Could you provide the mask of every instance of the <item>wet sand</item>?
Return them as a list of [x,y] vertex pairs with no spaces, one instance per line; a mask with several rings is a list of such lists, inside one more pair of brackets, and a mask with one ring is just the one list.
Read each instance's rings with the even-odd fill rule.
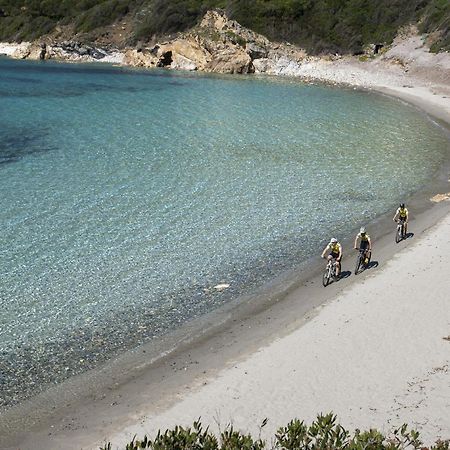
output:
[[[449,425],[442,422],[450,411],[450,342],[442,338],[450,335],[450,312],[448,270],[450,259],[450,203],[445,201],[435,204],[428,200],[436,194],[450,192],[448,168],[444,168],[430,185],[407,201],[412,213],[410,229],[415,236],[397,245],[393,241],[394,226],[391,212],[367,227],[374,241],[374,265],[363,274],[350,276],[323,289],[321,282],[322,260],[312,261],[310,270],[293,278],[291,274],[242,303],[212,314],[207,319],[189,324],[174,335],[166,337],[160,348],[149,345],[128,353],[98,370],[79,376],[3,414],[0,423],[0,448],[41,449],[97,448],[104,440],[110,440],[115,448],[133,437],[178,424],[188,425],[200,416],[205,424],[223,427],[229,422],[246,431],[257,432],[262,419],[269,418],[268,434],[295,416],[310,420],[318,413],[332,410],[340,416],[343,425],[350,428],[376,426],[383,430],[407,421],[421,429],[427,439],[450,437]],[[437,96],[427,87],[408,88],[379,86],[373,88],[408,101],[444,122],[450,123],[450,103],[444,96]],[[346,239],[343,270],[352,271],[355,257]],[[157,358],[162,348],[171,349],[164,358]]]

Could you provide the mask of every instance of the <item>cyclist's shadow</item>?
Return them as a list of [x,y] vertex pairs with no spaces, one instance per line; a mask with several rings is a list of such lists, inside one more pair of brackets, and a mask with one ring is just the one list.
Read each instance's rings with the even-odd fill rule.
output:
[[375,260],[371,260],[367,265],[365,270],[366,270],[378,267],[379,263],[379,262]]
[[341,271],[340,275],[340,279],[348,278],[351,274],[351,271]]
[[414,233],[413,232],[409,232],[407,233],[406,234],[404,240],[405,238],[405,240],[413,237],[414,235]]

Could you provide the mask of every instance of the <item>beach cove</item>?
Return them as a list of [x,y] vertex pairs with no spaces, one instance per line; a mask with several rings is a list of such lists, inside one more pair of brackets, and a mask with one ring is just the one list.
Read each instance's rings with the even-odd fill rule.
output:
[[[74,408],[71,398],[81,392],[75,383],[63,401],[69,403],[56,416],[43,414],[41,419],[30,417],[30,440],[26,437],[20,448],[65,448],[63,442],[68,442],[69,447],[93,448],[107,439],[118,445],[138,435],[177,424],[187,425],[200,416],[205,424],[219,423],[223,426],[231,421],[241,429],[255,431],[264,417],[269,417],[268,433],[295,416],[311,420],[318,412],[333,410],[347,427],[377,426],[381,428],[404,421],[423,429],[425,438],[449,437],[444,418],[448,407],[448,343],[445,339],[449,325],[446,276],[448,241],[441,238],[437,246],[432,244],[438,236],[448,236],[447,202],[431,207],[428,199],[437,193],[446,194],[446,179],[441,180],[442,191],[422,193],[416,202],[415,220],[410,224],[415,237],[401,244],[402,252],[386,265],[397,249],[392,242],[392,222],[375,223],[376,257],[383,264],[361,277],[350,277],[324,291],[312,273],[282,294],[275,292],[269,301],[258,305],[257,298],[249,301],[247,314],[241,309],[237,316],[228,316],[220,326],[214,325],[209,333],[175,352],[149,369],[145,357],[133,355],[124,366],[134,359],[135,374],[130,382],[116,386],[111,393],[96,394]],[[387,83],[372,84],[372,88],[403,98],[443,121],[448,122],[449,112],[448,100],[442,92],[446,85],[413,87]],[[437,301],[431,304],[423,302],[423,293],[431,275],[438,277],[432,297]],[[441,392],[438,399],[431,395],[421,402],[423,392]],[[356,380],[366,381],[354,390],[359,395],[351,395]],[[358,361],[353,377],[349,377],[348,368]],[[345,263],[351,271],[353,257],[349,254]],[[355,336],[364,336],[361,345],[354,344]],[[392,287],[393,296],[378,296]],[[48,426],[52,421],[54,430],[48,435]],[[418,408],[425,419],[416,418]],[[411,258],[420,265],[411,268]],[[404,367],[404,373],[398,374],[398,366]],[[386,371],[386,365],[396,369],[392,372]],[[320,272],[322,261],[314,269]],[[318,361],[323,361],[330,365],[321,366]],[[323,373],[333,375],[332,379],[325,377]],[[392,356],[387,365],[386,354]],[[407,363],[401,358],[409,354]],[[339,353],[339,362],[332,357]],[[438,227],[425,231],[436,223]],[[398,402],[402,405],[394,414]],[[388,310],[394,303],[397,309]],[[408,382],[412,387],[408,395]],[[315,309],[325,303],[325,308]],[[230,327],[230,321],[238,323]]]

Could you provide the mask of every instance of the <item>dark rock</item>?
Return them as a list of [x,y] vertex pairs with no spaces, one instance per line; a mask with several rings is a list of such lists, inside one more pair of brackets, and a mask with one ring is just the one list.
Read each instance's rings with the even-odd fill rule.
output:
[[40,60],[44,60],[46,55],[47,50],[46,45],[45,43],[41,43],[40,48],[41,46],[41,52],[40,50],[39,58]]
[[106,55],[106,54],[102,52],[97,49],[89,49],[89,55],[95,59],[101,59],[105,57]]
[[172,51],[166,51],[166,52],[162,54],[157,64],[157,67],[166,67],[171,65],[173,61],[172,56]]
[[156,56],[160,47],[159,45],[155,45],[150,51],[151,54],[155,56]]
[[383,44],[375,44],[374,49],[374,54],[378,54],[379,52],[384,46]]
[[247,53],[249,54],[252,60],[256,59],[267,58],[268,54],[268,50],[262,47],[261,47],[254,43],[247,43],[246,48]]

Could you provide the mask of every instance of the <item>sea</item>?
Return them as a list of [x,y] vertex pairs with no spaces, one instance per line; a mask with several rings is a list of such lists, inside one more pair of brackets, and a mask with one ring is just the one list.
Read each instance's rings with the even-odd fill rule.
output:
[[[90,370],[131,349],[154,340],[259,288],[284,273],[303,267],[319,255],[331,236],[340,239],[388,211],[394,212],[398,202],[431,183],[440,167],[449,161],[450,148],[447,134],[431,119],[402,101],[360,90],[308,84],[295,79],[248,76],[227,76],[115,67],[111,65],[18,61],[2,58],[0,64],[0,408],[6,409],[74,375]],[[219,284],[229,285],[223,290],[214,288]]]

